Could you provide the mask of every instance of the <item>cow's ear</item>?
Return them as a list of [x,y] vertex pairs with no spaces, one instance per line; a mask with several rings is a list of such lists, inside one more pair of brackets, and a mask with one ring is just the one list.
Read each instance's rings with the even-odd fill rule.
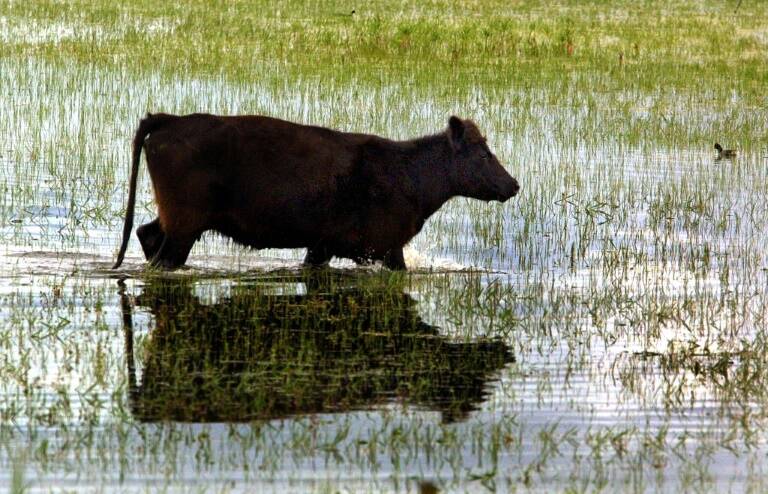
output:
[[465,126],[463,121],[459,118],[455,116],[451,116],[449,120],[449,135],[452,146],[456,150],[461,149],[464,144],[465,130]]

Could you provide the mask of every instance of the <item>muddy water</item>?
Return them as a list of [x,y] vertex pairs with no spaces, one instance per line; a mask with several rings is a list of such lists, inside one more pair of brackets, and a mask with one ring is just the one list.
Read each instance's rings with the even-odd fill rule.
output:
[[[281,87],[231,84],[216,79],[165,81],[63,67],[2,62],[3,97],[0,226],[0,482],[22,479],[34,491],[92,488],[96,491],[186,490],[283,492],[372,491],[414,492],[418,481],[430,479],[447,491],[593,489],[656,491],[762,488],[765,452],[763,342],[766,314],[765,205],[752,199],[765,191],[766,165],[760,153],[746,153],[734,162],[714,162],[710,150],[630,148],[611,141],[602,145],[562,142],[557,116],[566,109],[540,107],[538,116],[509,133],[507,124],[518,112],[494,103],[497,95],[474,93],[464,101],[405,94],[395,86],[367,92],[300,82]],[[408,276],[334,260],[331,269],[309,274],[298,268],[302,251],[246,251],[211,235],[195,246],[188,268],[169,275],[146,270],[135,238],[123,269],[110,271],[121,228],[130,136],[143,111],[266,113],[290,119],[407,137],[438,130],[449,113],[473,114],[488,131],[489,142],[523,185],[521,196],[504,206],[456,199],[430,221],[406,252]],[[142,177],[137,224],[154,216],[147,175]]]

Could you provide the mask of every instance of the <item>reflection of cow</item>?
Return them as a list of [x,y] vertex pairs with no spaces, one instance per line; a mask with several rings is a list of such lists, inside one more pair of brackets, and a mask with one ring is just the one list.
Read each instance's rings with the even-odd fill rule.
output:
[[[263,283],[236,286],[228,298],[207,305],[193,294],[193,285],[188,281],[154,280],[147,283],[136,303],[149,309],[154,317],[154,328],[147,343],[141,383],[136,385],[133,351],[132,314],[127,295],[122,294],[133,413],[141,420],[216,421],[241,421],[276,418],[301,414],[368,409],[397,400],[443,413],[445,421],[461,419],[484,399],[491,374],[513,360],[506,345],[497,340],[457,343],[440,336],[436,328],[423,322],[414,309],[415,301],[399,288],[374,282],[351,287],[333,273],[323,272],[281,281],[280,285]],[[279,294],[275,287],[305,286],[307,294]]]

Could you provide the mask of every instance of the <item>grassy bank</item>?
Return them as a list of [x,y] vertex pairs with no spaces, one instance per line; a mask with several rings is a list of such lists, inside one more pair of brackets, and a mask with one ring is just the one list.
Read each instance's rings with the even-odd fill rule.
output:
[[555,4],[547,2],[427,2],[414,5],[385,2],[359,5],[341,1],[291,2],[276,6],[270,2],[228,2],[227,7],[213,8],[207,1],[167,2],[31,2],[4,2],[5,54],[32,55],[63,62],[95,63],[135,73],[159,70],[170,77],[182,71],[187,75],[222,74],[236,81],[261,80],[264,64],[277,64],[294,76],[409,83],[419,86],[474,82],[486,85],[535,84],[596,75],[606,89],[689,89],[693,77],[699,90],[710,90],[718,102],[730,96],[719,91],[724,78],[744,97],[759,98],[766,75],[768,32],[765,27],[767,14],[760,2],[745,2],[735,11],[736,2],[716,1],[680,2],[586,2]]

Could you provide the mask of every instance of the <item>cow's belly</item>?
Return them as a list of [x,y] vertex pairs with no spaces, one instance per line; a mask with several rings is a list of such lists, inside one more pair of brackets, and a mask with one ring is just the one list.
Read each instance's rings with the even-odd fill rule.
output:
[[218,215],[212,226],[213,229],[241,244],[259,249],[266,248],[305,248],[328,243],[333,239],[348,238],[348,228],[343,220],[337,220],[321,209],[303,212],[292,211],[288,208],[275,207],[270,209],[233,211],[223,215]]

